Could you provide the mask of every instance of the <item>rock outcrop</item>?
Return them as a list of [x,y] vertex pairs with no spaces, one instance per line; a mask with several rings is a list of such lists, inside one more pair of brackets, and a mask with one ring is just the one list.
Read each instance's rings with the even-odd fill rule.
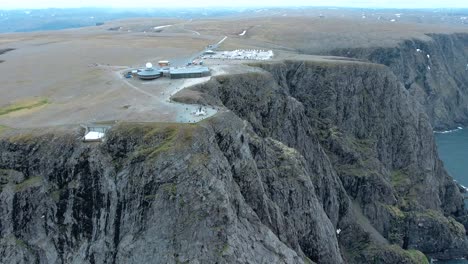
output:
[[465,227],[456,220],[467,216],[459,188],[447,174],[437,156],[429,116],[389,68],[377,64],[346,61],[287,61],[282,63],[258,64],[264,71],[216,77],[206,84],[188,88],[199,94],[198,103],[216,105],[225,109],[215,116],[197,124],[120,124],[111,129],[104,143],[84,143],[79,140],[79,131],[57,132],[11,132],[0,139],[0,233],[0,262],[31,263],[351,263],[426,263],[425,254],[442,258],[468,256],[468,250]]
[[388,66],[395,74],[414,98],[424,106],[433,126],[437,130],[442,130],[468,125],[468,34],[464,33],[458,34],[428,34],[429,40],[421,40],[417,39],[404,41],[396,47],[387,47],[342,49],[330,51],[329,54],[362,59]]

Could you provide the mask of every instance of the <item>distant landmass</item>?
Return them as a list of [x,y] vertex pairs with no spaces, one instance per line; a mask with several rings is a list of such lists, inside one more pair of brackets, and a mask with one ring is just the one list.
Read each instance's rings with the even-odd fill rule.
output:
[[[190,8],[178,9],[174,8],[122,9],[97,8],[43,9],[0,10],[0,33],[27,32],[51,30],[57,30],[90,26],[101,25],[105,22],[118,19],[133,18],[146,18],[150,17],[167,18],[195,19],[212,18],[227,16],[256,16],[279,15],[281,11],[288,10],[302,11],[302,15],[307,15],[311,11],[323,10],[325,14],[335,16],[346,10],[347,15],[354,14],[358,17],[366,18],[366,14],[380,9],[345,8],[327,7],[301,7],[279,8],[239,8]],[[406,12],[405,17],[398,18],[407,22],[416,23],[430,23],[463,24],[468,25],[468,9],[414,9],[410,12]],[[400,13],[406,10],[402,9],[381,9],[386,13]],[[421,15],[423,12],[428,16]]]
[[193,9],[113,9],[91,8],[77,8],[73,9],[49,9],[27,10],[0,10],[0,33],[27,32],[49,30],[57,30],[90,26],[101,25],[105,22],[111,20],[140,17],[177,18],[216,17],[230,15],[245,11],[245,9],[230,9],[226,8],[214,9],[203,9],[199,8]]

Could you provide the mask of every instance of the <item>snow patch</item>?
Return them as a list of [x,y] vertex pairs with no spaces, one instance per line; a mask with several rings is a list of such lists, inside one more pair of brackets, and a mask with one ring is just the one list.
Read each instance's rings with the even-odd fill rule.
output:
[[152,29],[156,30],[166,28],[171,26],[173,25],[163,25],[161,26],[157,26]]

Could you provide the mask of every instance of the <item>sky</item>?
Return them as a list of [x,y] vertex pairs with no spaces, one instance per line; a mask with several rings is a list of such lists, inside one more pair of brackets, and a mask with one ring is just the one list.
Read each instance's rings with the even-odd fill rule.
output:
[[254,1],[250,0],[200,0],[196,1],[192,0],[130,0],[0,0],[0,9],[14,9],[18,8],[25,9],[50,8],[98,7],[112,7],[116,8],[129,7],[141,8],[142,7],[149,7],[153,8],[160,7],[172,7],[176,8],[185,7],[246,7],[260,6],[264,7],[269,6],[330,6],[353,7],[388,8],[468,8],[468,0],[258,0]]

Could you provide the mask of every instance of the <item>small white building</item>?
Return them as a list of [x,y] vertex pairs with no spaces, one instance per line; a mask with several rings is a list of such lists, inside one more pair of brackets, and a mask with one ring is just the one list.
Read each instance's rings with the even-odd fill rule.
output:
[[84,140],[85,142],[102,141],[105,135],[104,133],[94,131],[90,131],[84,136]]
[[102,142],[105,138],[107,132],[111,127],[112,126],[102,125],[83,125],[81,126],[85,128],[85,131],[83,139],[84,142]]

